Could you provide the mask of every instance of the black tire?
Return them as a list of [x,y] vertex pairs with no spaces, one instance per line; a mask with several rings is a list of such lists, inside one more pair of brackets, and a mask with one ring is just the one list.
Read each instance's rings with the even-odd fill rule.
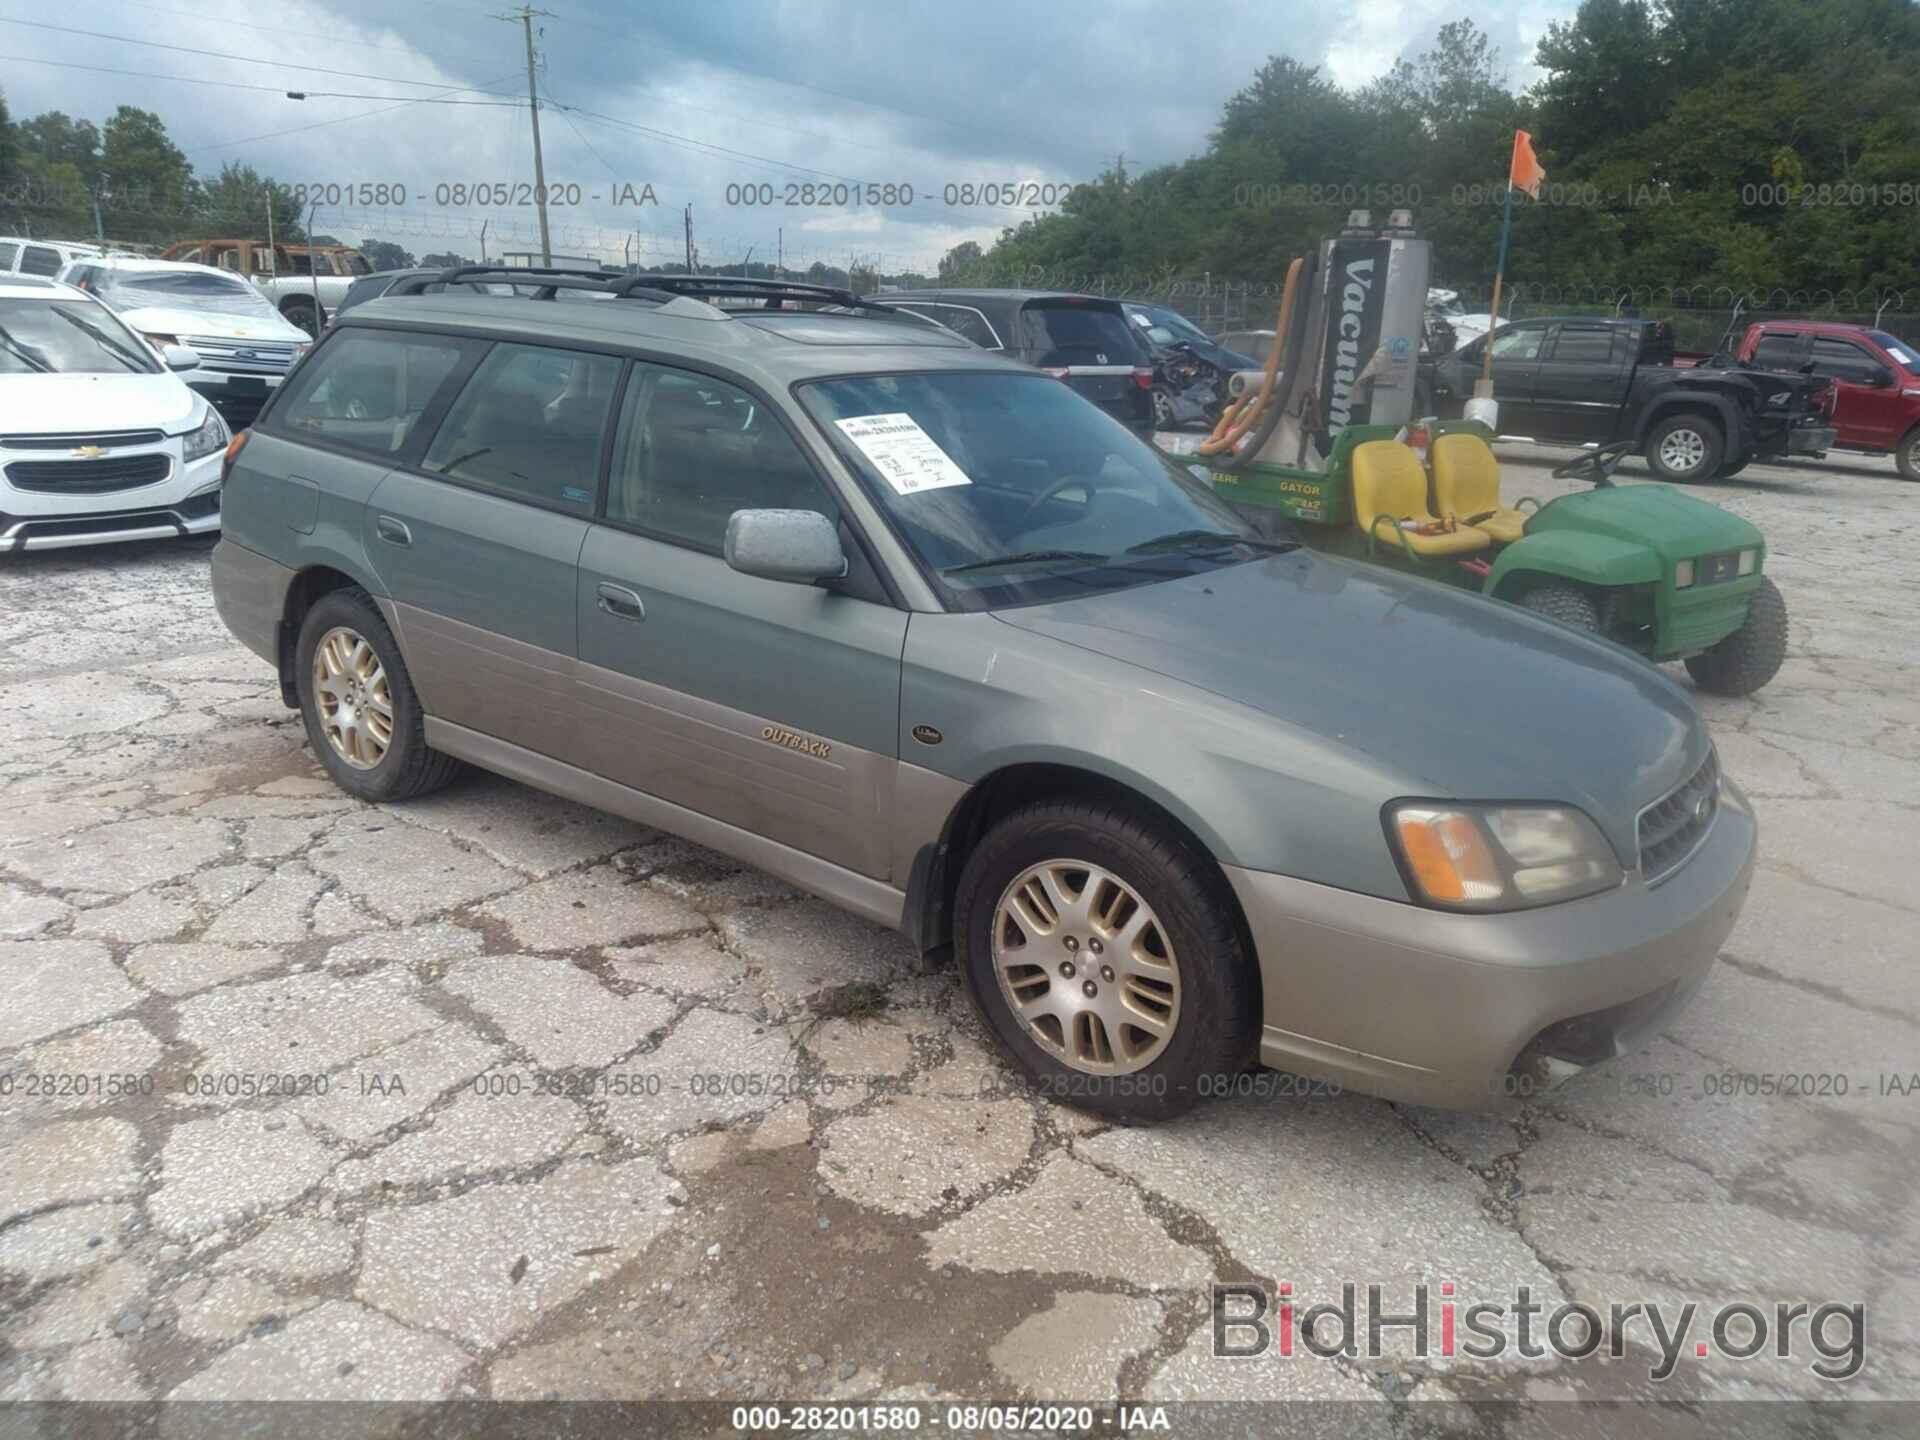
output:
[[1920,426],[1916,426],[1902,438],[1895,452],[1896,466],[1901,477],[1910,482],[1920,482]]
[[[1066,799],[1039,803],[1002,819],[975,846],[961,875],[955,906],[956,946],[974,1002],[1001,1048],[1042,1094],[1123,1121],[1156,1121],[1182,1114],[1210,1091],[1209,1081],[1218,1079],[1222,1090],[1254,1061],[1261,1025],[1257,968],[1242,935],[1230,890],[1212,858],[1117,805]],[[1060,858],[1102,866],[1135,890],[1153,911],[1174,950],[1181,988],[1178,1015],[1164,1049],[1146,1066],[1127,1074],[1102,1076],[1069,1066],[1034,1039],[1002,993],[991,952],[995,912],[1006,889],[1027,867]]]
[[1600,606],[1590,592],[1570,582],[1548,581],[1534,586],[1523,594],[1518,601],[1521,607],[1571,627],[1595,634],[1603,633]]
[[1788,619],[1785,604],[1771,578],[1763,576],[1751,596],[1745,624],[1704,653],[1686,658],[1685,666],[1700,689],[1727,696],[1743,696],[1753,693],[1775,677],[1785,658],[1788,635]]
[[[295,650],[295,685],[311,749],[336,784],[348,793],[371,802],[406,801],[442,788],[462,771],[461,761],[430,748],[424,740],[422,709],[394,636],[370,598],[356,587],[329,592],[313,605],[303,621]],[[337,752],[323,730],[314,686],[313,661],[322,637],[336,627],[346,627],[364,638],[374,650],[386,674],[393,715],[392,736],[384,756],[370,768],[356,768]]]
[[[1712,417],[1698,413],[1686,412],[1663,417],[1649,431],[1643,449],[1644,458],[1657,478],[1674,483],[1691,483],[1712,477],[1719,471],[1725,451],[1725,441],[1718,424]],[[1691,464],[1677,464],[1674,451],[1690,451],[1697,457]],[[1679,438],[1688,433],[1697,438],[1697,444],[1688,444]],[[1663,459],[1663,447],[1668,448]]]
[[281,314],[287,321],[303,331],[311,338],[317,338],[320,332],[321,322],[314,303],[310,300],[290,300],[281,308]]
[[1753,456],[1749,454],[1723,464],[1715,475],[1714,479],[1727,479],[1737,475],[1751,463]]

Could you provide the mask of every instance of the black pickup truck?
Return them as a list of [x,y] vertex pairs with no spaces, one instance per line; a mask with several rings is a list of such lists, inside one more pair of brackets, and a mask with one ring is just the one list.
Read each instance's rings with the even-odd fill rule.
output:
[[1634,442],[1658,478],[1681,483],[1735,474],[1753,459],[1823,452],[1834,444],[1831,381],[1821,377],[1765,371],[1728,358],[1676,354],[1671,325],[1654,320],[1570,317],[1525,319],[1511,324],[1422,365],[1432,411],[1441,418],[1458,418],[1481,373],[1486,345],[1493,345],[1492,372],[1501,433],[1553,444]]

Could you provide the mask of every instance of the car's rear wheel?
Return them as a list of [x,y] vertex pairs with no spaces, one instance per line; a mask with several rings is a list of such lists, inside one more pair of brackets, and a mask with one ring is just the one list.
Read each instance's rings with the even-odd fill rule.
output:
[[319,311],[311,300],[297,299],[288,302],[281,310],[283,318],[306,333],[310,337],[318,337],[321,326]]
[[1746,620],[1740,628],[1703,653],[1686,658],[1685,665],[1700,688],[1726,696],[1743,696],[1753,693],[1773,679],[1784,662],[1788,636],[1788,619],[1783,599],[1770,577],[1763,576],[1750,598]]
[[377,802],[409,799],[440,788],[459,772],[459,762],[426,746],[423,713],[395,639],[370,598],[355,588],[322,595],[304,618],[296,649],[296,687],[312,750],[338,786],[359,798]]
[[1259,1033],[1258,982],[1224,879],[1209,856],[1121,808],[1065,799],[1032,806],[1002,819],[975,847],[962,874],[956,904],[957,939],[972,997],[1003,1049],[1044,1095],[1124,1120],[1160,1119],[1182,1113],[1211,1090],[1208,1080],[1230,1081],[1252,1061]]
[[1896,464],[1899,474],[1908,481],[1920,482],[1920,426],[1916,426],[1903,437],[1895,453]]
[[1571,627],[1598,634],[1602,629],[1600,606],[1591,593],[1579,586],[1563,581],[1549,581],[1532,586],[1518,601],[1522,607]]
[[1714,478],[1719,479],[1727,479],[1737,475],[1745,469],[1754,457],[1749,453],[1730,460],[1723,464],[1717,472]]
[[1648,435],[1644,449],[1645,458],[1657,477],[1675,483],[1689,483],[1709,478],[1718,471],[1724,451],[1724,439],[1718,426],[1712,419],[1696,413],[1683,413],[1664,418],[1655,424]]

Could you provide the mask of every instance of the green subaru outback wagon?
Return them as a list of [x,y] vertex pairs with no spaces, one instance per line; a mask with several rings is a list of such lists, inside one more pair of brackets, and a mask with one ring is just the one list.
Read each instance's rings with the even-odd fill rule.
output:
[[321,763],[344,790],[374,802],[405,802],[475,765],[713,846],[953,957],[1004,1051],[1046,1090],[1121,1117],[1172,1115],[1256,1062],[1408,1102],[1469,1106],[1621,1052],[1697,989],[1745,899],[1757,829],[1684,690],[1626,651],[1522,611],[1254,533],[1193,476],[1055,379],[847,292],[708,277],[558,276],[536,289],[516,270],[517,294],[474,294],[458,271],[344,314],[229,452],[214,588],[226,625],[277,670]]

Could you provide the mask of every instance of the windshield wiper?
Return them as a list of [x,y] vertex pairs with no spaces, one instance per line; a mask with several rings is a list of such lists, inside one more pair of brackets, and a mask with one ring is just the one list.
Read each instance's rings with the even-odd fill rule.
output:
[[1103,562],[1111,558],[1105,553],[1080,550],[1056,549],[1035,549],[965,563],[943,568],[942,574],[951,575],[1003,566],[1033,562],[1058,561],[1076,561]]
[[53,368],[14,339],[6,329],[0,327],[0,345],[24,362],[33,370],[40,373],[51,373]]
[[1276,554],[1298,549],[1300,541],[1270,541],[1255,537],[1204,529],[1190,529],[1171,533],[1129,546],[1125,553],[1134,554],[1181,548],[1222,548],[1229,545],[1242,545]]
[[153,373],[143,358],[91,323],[55,306],[54,313],[81,329],[110,353],[126,361],[138,373]]

